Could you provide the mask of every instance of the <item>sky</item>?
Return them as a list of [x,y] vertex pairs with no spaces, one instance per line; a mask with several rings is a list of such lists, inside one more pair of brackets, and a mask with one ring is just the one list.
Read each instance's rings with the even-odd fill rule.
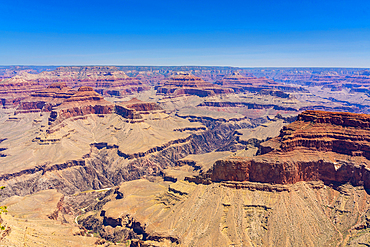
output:
[[128,0],[72,0],[57,1],[51,0],[0,0],[0,65],[144,65],[169,66],[182,65],[256,67],[370,67],[370,1],[348,0],[298,0],[212,1],[176,0],[168,1]]

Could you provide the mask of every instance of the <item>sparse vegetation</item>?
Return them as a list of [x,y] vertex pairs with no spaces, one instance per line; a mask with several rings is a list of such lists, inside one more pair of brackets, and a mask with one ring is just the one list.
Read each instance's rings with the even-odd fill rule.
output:
[[[0,206],[0,214],[8,212],[7,211],[7,207],[5,206]],[[5,230],[5,226],[4,225],[0,225],[0,229],[3,230]],[[5,187],[6,186],[2,186],[1,185],[0,190],[3,190]]]

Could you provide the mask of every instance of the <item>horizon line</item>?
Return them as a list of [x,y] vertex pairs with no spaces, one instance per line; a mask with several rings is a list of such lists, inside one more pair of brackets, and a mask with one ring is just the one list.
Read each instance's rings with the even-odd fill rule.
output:
[[317,68],[338,69],[338,68],[345,69],[370,69],[370,67],[360,67],[332,66],[255,66],[245,67],[222,65],[112,65],[101,65],[97,64],[93,65],[54,65],[56,64],[48,65],[37,65],[29,64],[27,65],[23,64],[19,64],[17,65],[13,64],[11,65],[0,65],[0,67],[17,67],[15,66],[24,67],[28,67],[26,66],[33,67],[208,67],[233,68],[240,69],[269,68],[278,69],[301,68]]

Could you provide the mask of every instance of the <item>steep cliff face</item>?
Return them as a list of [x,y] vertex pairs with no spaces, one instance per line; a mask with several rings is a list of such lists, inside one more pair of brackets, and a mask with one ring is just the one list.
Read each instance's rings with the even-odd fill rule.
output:
[[370,163],[369,159],[370,143],[369,115],[312,111],[308,111],[299,115],[296,121],[282,129],[279,136],[268,141],[260,144],[259,155],[251,159],[237,158],[217,161],[211,169],[200,177],[191,179],[191,181],[202,181],[206,183],[225,181],[249,181],[278,184],[291,184],[301,181],[321,180],[327,183],[341,184],[349,182],[355,185],[361,185],[370,190]]
[[183,72],[179,72],[174,75],[168,79],[161,81],[158,87],[156,87],[158,94],[170,95],[175,96],[186,94],[191,95],[196,95],[200,97],[204,97],[211,96],[217,94],[233,93],[233,90],[229,88],[222,88],[219,86],[205,81],[198,77],[196,77],[188,73]]

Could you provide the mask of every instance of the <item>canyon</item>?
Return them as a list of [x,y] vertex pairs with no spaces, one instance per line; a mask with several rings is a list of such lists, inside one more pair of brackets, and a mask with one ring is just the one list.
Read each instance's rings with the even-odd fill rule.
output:
[[0,194],[1,205],[7,206],[8,213],[1,214],[1,223],[6,228],[0,231],[0,244],[7,246],[40,246],[50,244],[54,246],[314,246],[366,246],[370,241],[370,164],[370,121],[367,90],[358,90],[358,85],[366,86],[367,71],[357,69],[252,69],[227,67],[95,66],[53,67],[18,67],[0,68],[0,96],[2,104],[0,111],[0,184],[5,187]]

